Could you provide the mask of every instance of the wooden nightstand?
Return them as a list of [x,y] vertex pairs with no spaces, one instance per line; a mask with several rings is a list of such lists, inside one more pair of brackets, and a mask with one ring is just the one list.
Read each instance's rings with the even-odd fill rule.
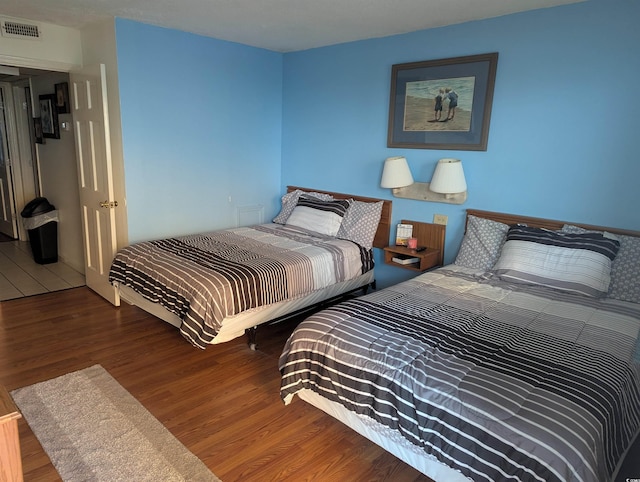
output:
[[[388,246],[384,248],[385,263],[406,269],[416,271],[423,271],[442,266],[444,257],[444,246],[446,229],[445,225],[417,222],[403,219],[400,223],[413,225],[413,237],[417,238],[418,242],[418,247],[425,247],[426,249],[419,251],[402,246]],[[393,257],[405,258],[409,257],[414,258],[419,258],[417,262],[409,264],[401,264],[393,261]]]

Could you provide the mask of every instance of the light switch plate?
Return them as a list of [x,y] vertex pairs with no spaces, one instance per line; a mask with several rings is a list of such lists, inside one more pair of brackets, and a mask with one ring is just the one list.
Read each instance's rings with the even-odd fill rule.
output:
[[434,214],[433,218],[433,222],[434,224],[447,225],[448,221],[448,216],[446,215],[438,214]]

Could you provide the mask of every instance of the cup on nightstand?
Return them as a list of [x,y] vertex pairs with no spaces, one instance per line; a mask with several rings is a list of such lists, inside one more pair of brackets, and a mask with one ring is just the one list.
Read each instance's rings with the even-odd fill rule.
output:
[[409,238],[407,242],[408,243],[407,246],[409,249],[416,249],[417,247],[417,238],[412,238]]

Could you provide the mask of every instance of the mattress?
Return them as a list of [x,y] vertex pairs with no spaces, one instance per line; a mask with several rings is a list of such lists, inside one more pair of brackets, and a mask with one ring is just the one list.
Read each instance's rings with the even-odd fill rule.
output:
[[213,342],[221,329],[224,320],[250,310],[301,298],[332,285],[358,278],[373,268],[372,251],[349,241],[321,235],[299,228],[274,224],[265,224],[140,243],[124,248],[117,253],[112,264],[109,277],[112,283],[131,288],[147,300],[158,304],[181,319],[180,331],[185,338],[197,347],[204,348]]
[[280,359],[282,399],[288,404],[299,391],[311,392],[397,434],[424,453],[425,459],[432,459],[471,480],[609,481],[640,428],[640,365],[632,358],[640,325],[640,306],[633,303],[568,294],[547,288],[510,284],[497,279],[474,276],[473,270],[448,266],[375,293],[340,304],[316,314],[301,323],[286,344]]

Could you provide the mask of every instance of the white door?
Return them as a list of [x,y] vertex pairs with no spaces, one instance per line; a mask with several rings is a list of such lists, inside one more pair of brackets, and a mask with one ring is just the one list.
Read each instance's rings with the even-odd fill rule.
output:
[[114,197],[109,121],[106,86],[106,70],[103,63],[98,66],[86,67],[79,71],[70,73],[72,113],[74,125],[80,189],[80,197],[85,255],[85,269],[86,285],[115,305],[119,305],[119,296],[108,280],[109,268],[117,248],[115,213],[117,202]]
[[9,151],[8,134],[6,118],[6,108],[10,105],[9,94],[5,84],[0,87],[0,232],[13,238],[18,238],[17,225],[17,218],[15,210],[15,204],[13,191],[11,153]]

